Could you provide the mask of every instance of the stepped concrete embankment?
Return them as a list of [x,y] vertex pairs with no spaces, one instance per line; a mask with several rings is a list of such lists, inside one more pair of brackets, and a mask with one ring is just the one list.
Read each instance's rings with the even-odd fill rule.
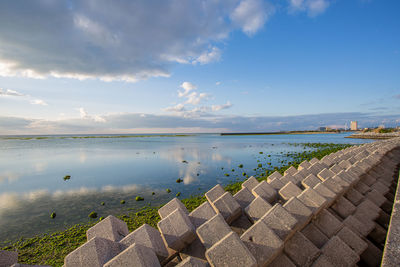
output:
[[[400,137],[363,145],[351,147],[326,156],[320,160],[316,159],[302,162],[298,168],[291,167],[282,175],[276,172],[269,176],[266,181],[259,181],[252,176],[242,184],[242,189],[233,196],[218,184],[205,194],[207,201],[191,212],[176,197],[159,209],[161,220],[155,228],[145,224],[131,233],[124,222],[110,215],[87,231],[87,242],[69,254],[64,261],[64,267],[77,266],[358,266],[400,266],[400,198],[397,186],[399,175],[400,153]],[[0,266],[17,266],[17,252],[1,252],[0,253]]]
[[375,140],[384,139],[388,139],[400,137],[400,132],[386,133],[378,133],[370,132],[367,132],[363,133],[356,133],[346,137],[347,138],[366,139],[377,139]]

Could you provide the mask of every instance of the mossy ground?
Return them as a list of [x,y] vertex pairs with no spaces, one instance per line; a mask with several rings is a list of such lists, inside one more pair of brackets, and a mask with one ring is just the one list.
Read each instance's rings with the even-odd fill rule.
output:
[[[18,250],[18,263],[35,264],[57,266],[62,266],[65,256],[81,245],[86,242],[86,231],[99,221],[95,219],[92,223],[76,225],[63,231],[38,236],[33,238],[21,239],[8,246],[0,248],[2,250]],[[265,180],[272,172],[276,171],[282,173],[291,166],[297,167],[302,161],[314,158],[320,159],[324,156],[350,146],[345,144],[337,144],[304,143],[290,145],[300,146],[316,149],[312,151],[305,150],[304,152],[289,154],[285,155],[293,159],[289,163],[281,167],[271,167],[268,169],[263,169],[263,173],[256,178],[259,180]],[[160,219],[158,212],[159,207],[152,207],[148,206],[141,209],[125,214],[118,216],[121,219],[126,222],[130,231],[133,231],[145,223],[155,227]],[[203,195],[193,196],[181,200],[190,212],[207,200],[206,199]],[[225,189],[233,194],[240,190],[243,180],[226,185]]]

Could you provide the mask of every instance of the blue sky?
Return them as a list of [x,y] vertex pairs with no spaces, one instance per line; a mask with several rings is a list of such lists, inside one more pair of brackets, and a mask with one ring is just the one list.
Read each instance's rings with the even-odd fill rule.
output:
[[0,134],[109,133],[174,132],[268,131],[315,129],[321,126],[342,127],[351,120],[358,120],[361,127],[383,125],[388,126],[400,126],[400,2],[395,0],[285,0],[167,1],[36,1],[0,1]]

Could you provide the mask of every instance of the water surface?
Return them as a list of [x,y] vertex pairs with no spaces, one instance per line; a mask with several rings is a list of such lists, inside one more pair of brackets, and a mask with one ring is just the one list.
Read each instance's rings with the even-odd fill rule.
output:
[[[77,223],[87,222],[89,213],[94,210],[101,216],[120,213],[129,209],[149,204],[159,205],[174,197],[177,192],[181,192],[181,197],[203,193],[217,183],[226,184],[233,181],[244,179],[243,172],[249,175],[255,175],[263,170],[254,170],[261,162],[265,167],[268,162],[279,167],[287,152],[302,151],[302,146],[292,146],[287,143],[321,142],[326,143],[365,143],[369,140],[350,139],[344,138],[345,134],[258,135],[254,136],[224,136],[209,134],[191,136],[140,136],[129,138],[79,138],[52,136],[43,139],[31,138],[10,139],[0,137],[0,242],[61,229]],[[146,200],[139,202],[135,201],[135,196],[142,196]],[[57,213],[56,219],[49,218],[52,211]],[[65,175],[71,175],[71,180],[63,181]],[[183,183],[175,183],[178,178],[182,179]],[[125,205],[120,204],[120,200],[125,200]],[[167,188],[171,189],[171,193],[166,192]],[[238,168],[241,163],[244,168]],[[103,207],[100,202],[106,202]]]

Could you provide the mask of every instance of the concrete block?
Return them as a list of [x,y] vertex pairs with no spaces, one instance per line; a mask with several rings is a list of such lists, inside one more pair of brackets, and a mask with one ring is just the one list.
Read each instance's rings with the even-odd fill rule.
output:
[[366,198],[367,198],[380,207],[387,199],[380,193],[375,189],[373,189],[366,194]]
[[216,215],[216,213],[210,204],[206,201],[190,213],[189,214],[189,218],[193,225],[196,229],[201,225],[211,218]]
[[322,184],[330,190],[335,193],[336,197],[344,193],[344,188],[337,183],[331,178],[322,182]]
[[301,183],[304,187],[305,188],[311,187],[312,188],[321,182],[322,181],[313,174],[309,174],[305,179],[303,179]]
[[343,170],[338,164],[337,164],[333,165],[333,166],[329,168],[329,170],[336,174],[337,173],[338,173]]
[[343,197],[341,197],[332,205],[332,209],[344,219],[355,212],[356,208],[350,201]]
[[370,191],[370,187],[369,187],[362,182],[361,181],[357,183],[354,187],[354,189],[358,191],[362,194],[364,195],[368,192]]
[[262,217],[272,208],[271,204],[270,204],[262,198],[260,197],[256,197],[245,209],[245,213],[248,217],[250,221],[254,223],[260,219]]
[[317,176],[321,181],[323,181],[329,178],[331,178],[335,176],[336,175],[335,173],[328,169],[324,169],[318,173]]
[[284,175],[294,175],[297,171],[297,169],[292,166],[290,166],[286,171],[285,169]]
[[357,206],[358,205],[363,201],[364,197],[363,195],[356,190],[352,188],[346,192],[345,196],[352,204]]
[[147,224],[143,224],[142,226],[138,228],[134,231],[121,240],[120,243],[125,245],[128,247],[135,243],[149,248],[153,250],[156,254],[159,260],[162,261],[166,259],[169,255],[159,231]]
[[384,228],[378,224],[375,224],[375,228],[372,230],[368,236],[369,239],[373,241],[374,241],[375,244],[378,244],[382,246],[383,247],[385,246],[385,242],[388,230]]
[[318,248],[320,249],[329,239],[326,235],[319,230],[313,223],[309,223],[308,225],[301,230],[301,233],[309,240]]
[[289,174],[287,174],[278,179],[285,185],[289,182],[291,182],[295,184],[297,183],[297,179],[293,176]]
[[343,226],[341,222],[327,210],[322,210],[321,212],[314,221],[315,226],[319,228],[326,236],[330,238],[336,234],[342,227]]
[[301,169],[303,170],[299,170],[293,175],[296,176],[297,176],[301,177],[301,180],[305,179],[308,175],[313,174],[311,173],[306,169]]
[[[294,182],[293,183],[298,186],[300,186],[302,181],[305,177],[301,174],[303,171],[300,171],[296,173],[292,176]],[[307,172],[306,170],[307,174],[308,176],[309,174],[308,170]],[[304,175],[306,174],[304,173],[303,173]]]
[[198,237],[196,237],[196,239],[190,244],[180,251],[179,256],[180,254],[181,259],[185,259],[188,257],[193,257],[201,259],[205,261],[206,261],[206,259],[205,254],[206,250],[204,246]]
[[354,232],[349,228],[345,226],[337,233],[338,237],[351,248],[359,255],[360,255],[364,252],[367,247],[367,243],[357,234]]
[[282,198],[282,199],[286,201],[292,197],[297,197],[300,193],[301,195],[302,190],[297,186],[291,182],[288,182],[284,187],[279,190],[279,194]]
[[249,228],[253,225],[245,214],[242,214],[241,216],[230,224],[230,228],[236,233],[240,236]]
[[334,266],[354,266],[360,259],[359,255],[352,250],[349,246],[338,237],[334,236],[325,244],[321,250],[322,250],[322,252]]
[[302,164],[301,162],[297,168],[299,170],[304,170],[308,169],[311,165],[311,163],[306,160],[302,162]]
[[165,218],[158,222],[157,226],[159,230],[166,245],[174,250],[179,251],[189,244],[194,241],[195,237],[195,229],[188,216],[181,209],[177,209]]
[[252,267],[257,267],[257,261],[251,253],[246,246],[234,232],[227,235],[221,240],[215,244],[209,249],[206,252],[206,257],[209,263],[213,267],[225,266],[234,267],[241,267],[245,266]]
[[211,203],[213,202],[220,197],[226,192],[220,184],[218,184],[215,186],[207,192],[205,194],[206,197],[209,202]]
[[279,178],[277,179],[275,179],[271,181],[268,181],[269,184],[277,191],[279,191],[285,184],[282,182],[281,182]]
[[359,177],[355,175],[354,175],[350,172],[341,170],[338,174],[337,172],[337,176],[338,176],[345,181],[351,186],[352,186],[358,182],[359,181]]
[[229,224],[235,220],[235,219],[239,218],[242,213],[242,209],[238,203],[232,196],[229,192],[225,192],[222,196],[215,200],[211,205],[217,213],[220,213],[224,218],[227,222]]
[[5,267],[11,266],[12,265],[16,263],[17,263],[18,259],[18,252],[14,251],[12,251],[0,250],[0,266]]
[[371,189],[374,189],[383,195],[387,194],[389,191],[389,187],[385,185],[379,181],[376,181],[371,187]]
[[343,222],[343,224],[349,228],[354,232],[364,237],[368,235],[373,229],[373,225],[372,227],[359,220],[355,217],[351,215],[350,214]]
[[229,226],[226,222],[221,214],[217,214],[198,228],[197,228],[196,232],[201,242],[204,246],[207,250],[208,249],[215,244],[232,231]]
[[311,267],[335,267],[329,260],[325,255],[321,254],[317,259],[318,260],[315,260]]
[[314,164],[319,162],[320,161],[316,158],[314,158],[308,162],[310,162],[310,164]]
[[270,267],[296,267],[296,265],[283,253],[279,255],[267,266]]
[[186,214],[188,215],[189,213],[185,206],[179,199],[175,198],[174,198],[171,200],[158,210],[161,220],[162,219],[166,218],[169,215],[175,210],[179,208],[180,209]]
[[274,180],[277,179],[281,178],[283,176],[278,172],[276,171],[274,172],[270,175],[267,177],[267,181],[269,182]]
[[308,188],[302,192],[297,198],[307,207],[312,211],[314,215],[318,214],[327,204],[327,200],[316,192],[313,188]]
[[312,211],[307,207],[299,200],[295,197],[294,197],[290,199],[282,206],[298,221],[298,227],[299,229],[303,227],[311,220],[312,216]]
[[248,229],[240,238],[247,247],[251,253],[255,258],[257,262],[258,266],[264,266],[270,263],[281,251],[283,247],[283,241],[261,220],[260,220]]
[[345,170],[346,169],[352,166],[352,165],[349,161],[345,160],[342,160],[338,165],[343,169]]
[[88,229],[86,233],[87,239],[88,240],[92,239],[94,237],[99,237],[111,240],[112,241],[118,242],[119,241],[129,234],[128,228],[126,223],[123,221],[111,215],[109,215],[109,216],[102,220],[92,227]]
[[251,177],[247,179],[247,180],[242,183],[242,188],[246,188],[250,191],[259,184],[259,182],[255,177],[251,176]]
[[361,181],[367,185],[368,186],[372,186],[377,180],[373,175],[369,174],[370,173],[372,172],[370,172],[366,174],[365,174],[362,176]]
[[372,226],[374,226],[374,225],[373,221],[379,218],[380,214],[380,208],[376,209],[377,206],[372,202],[367,199],[357,206],[356,210],[353,215],[354,216],[361,221]]
[[299,170],[306,169],[310,167],[312,165],[306,160],[303,161],[303,162],[299,164],[298,169]]
[[290,259],[298,266],[310,266],[317,259],[320,254],[320,250],[309,240],[301,233],[297,232],[285,245],[284,250]]
[[277,193],[275,189],[269,184],[265,181],[262,181],[262,182],[252,189],[252,192],[256,197],[259,196],[263,198],[267,201],[271,203],[276,199]]
[[325,183],[318,183],[313,189],[320,195],[326,199],[327,203],[326,205],[329,206],[335,201],[338,196],[339,195],[337,195],[327,187],[323,184]]
[[188,257],[185,259],[176,266],[178,267],[207,267],[208,265],[206,261],[193,257]]
[[367,239],[365,239],[365,242],[368,244],[367,248],[360,256],[364,263],[366,263],[366,265],[372,267],[379,266],[381,265],[382,257],[382,251],[378,248],[371,242]]
[[95,236],[87,242],[82,245],[67,255],[64,260],[64,267],[100,267],[113,258],[126,248],[126,246],[117,242],[111,241],[111,240]]
[[314,163],[314,165],[313,163],[309,169],[311,169],[315,171],[315,172],[312,173],[316,175],[320,172],[325,168],[328,166],[324,165],[323,165],[319,163]]
[[241,207],[243,209],[245,209],[255,198],[255,196],[251,193],[250,189],[249,191],[246,187],[244,188],[243,188],[234,195],[233,197],[238,203]]
[[287,211],[279,204],[275,204],[261,219],[266,225],[276,233],[281,240],[285,241],[293,235],[297,229],[298,221]]
[[335,175],[335,176],[331,178],[334,182],[342,187],[342,191],[341,193],[345,192],[346,191],[347,191],[350,186],[350,183],[345,180],[338,175]]
[[154,267],[161,266],[156,255],[152,249],[138,244],[133,244],[105,264],[104,267],[119,267],[123,266]]

